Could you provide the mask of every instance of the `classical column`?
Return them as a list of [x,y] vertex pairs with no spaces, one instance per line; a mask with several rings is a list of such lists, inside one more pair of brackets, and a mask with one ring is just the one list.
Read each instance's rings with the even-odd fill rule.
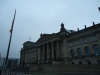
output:
[[98,44],[100,48],[100,43],[99,34],[96,34],[96,36],[98,43]]
[[51,52],[52,56],[52,59],[54,59],[54,45],[52,41],[52,52],[51,50],[52,54]]
[[21,50],[20,53],[20,64],[21,66],[22,59]]
[[41,63],[39,62],[40,60],[40,47],[38,47],[38,63]]
[[27,63],[27,53],[26,51],[25,58],[25,63]]
[[56,56],[58,59],[60,57],[59,50],[59,41],[57,41],[57,45]]
[[32,51],[31,54],[31,62],[33,62],[32,57]]
[[81,45],[82,53],[82,57],[85,57],[86,55],[86,54],[85,50],[83,46],[83,42],[82,39],[80,39],[81,43],[80,41]]
[[29,55],[27,51],[27,64],[29,61]]
[[31,58],[30,60],[31,55],[29,51],[29,63],[31,62]]
[[38,49],[34,50],[36,51],[35,55],[34,55],[36,59],[36,62],[38,62]]
[[42,54],[43,52],[43,61],[45,57],[44,56],[44,44],[43,46],[42,52],[43,50]]
[[91,40],[90,36],[88,37],[90,49],[91,51],[91,55],[94,56],[95,56],[95,53],[93,48],[91,44]]
[[49,45],[48,43],[47,45],[47,59],[51,58],[50,57]]
[[74,45],[75,57],[76,58],[78,58],[78,53],[76,47],[76,43],[77,42],[73,41]]
[[28,51],[27,54],[27,64],[29,60],[28,61],[29,56],[28,55]]

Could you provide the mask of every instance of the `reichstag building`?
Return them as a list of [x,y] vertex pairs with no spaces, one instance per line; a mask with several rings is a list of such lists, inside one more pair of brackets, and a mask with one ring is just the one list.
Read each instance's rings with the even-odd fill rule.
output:
[[96,65],[100,64],[100,23],[96,24],[93,21],[93,25],[89,26],[91,27],[86,27],[86,24],[84,28],[85,29],[79,30],[79,28],[76,30],[78,31],[70,30],[65,29],[63,22],[61,25],[60,31],[56,33],[48,34],[42,34],[41,32],[39,39],[35,42],[28,41],[24,43],[23,44],[23,48],[21,48],[20,55],[20,65],[24,65],[37,64],[70,64],[75,65],[73,64],[82,65]]

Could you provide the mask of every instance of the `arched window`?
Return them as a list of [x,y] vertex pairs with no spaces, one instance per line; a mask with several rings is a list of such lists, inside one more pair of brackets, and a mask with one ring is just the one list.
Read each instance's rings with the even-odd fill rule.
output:
[[96,41],[97,39],[95,35],[91,35],[91,41]]
[[76,45],[80,45],[80,40],[76,40]]
[[74,62],[71,63],[74,65]]
[[79,61],[79,64],[82,65],[82,61]]
[[91,63],[91,61],[87,61],[88,65],[92,64]]
[[2,75],[1,70],[0,68],[0,75]]
[[100,65],[100,60],[97,60],[98,65]]
[[88,41],[86,37],[83,38],[83,43],[87,43]]
[[86,56],[88,56],[86,57],[91,56],[90,49],[87,45],[85,48]]
[[100,56],[100,50],[98,45],[94,45],[94,48],[93,46],[96,56]]
[[71,53],[72,58],[75,58],[75,53],[73,49],[72,48]]
[[82,51],[79,47],[77,50],[79,58],[83,57],[82,56]]

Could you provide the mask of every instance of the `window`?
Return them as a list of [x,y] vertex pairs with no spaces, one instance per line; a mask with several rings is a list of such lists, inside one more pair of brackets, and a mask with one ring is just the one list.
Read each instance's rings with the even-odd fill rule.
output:
[[29,59],[29,52],[27,55]]
[[70,42],[69,45],[69,47],[73,46],[73,42]]
[[91,36],[91,41],[96,41],[97,40],[95,35]]
[[34,57],[34,52],[32,52],[32,57]]
[[83,38],[83,43],[87,43],[87,38]]
[[75,58],[75,53],[73,49],[72,48],[71,53],[72,58]]
[[91,61],[87,61],[88,65],[92,64],[91,63]]
[[100,50],[98,45],[94,45],[94,49],[96,56],[100,56]]
[[79,64],[82,65],[82,63],[83,62],[79,61]]
[[74,62],[71,63],[74,65]]
[[80,43],[80,41],[78,39],[76,42],[76,45],[79,45]]
[[100,39],[100,31],[98,34],[98,35]]
[[90,49],[88,46],[86,47],[85,48],[86,55],[87,57],[91,56]]
[[97,60],[98,65],[100,65],[100,60]]
[[79,57],[80,59],[82,56],[82,51],[79,47],[77,50]]

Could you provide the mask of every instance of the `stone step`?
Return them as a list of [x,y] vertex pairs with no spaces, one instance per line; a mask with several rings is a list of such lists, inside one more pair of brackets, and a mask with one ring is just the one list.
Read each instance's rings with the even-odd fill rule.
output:
[[65,66],[58,65],[35,65],[30,67],[30,71],[34,72],[37,71],[49,72],[53,72],[66,73],[92,73],[90,74],[95,73],[99,74],[98,73],[100,74],[100,66],[95,66],[97,65],[91,66],[86,65],[88,66],[85,65],[79,65],[81,66],[77,65],[79,66],[75,65],[74,66],[64,65]]

